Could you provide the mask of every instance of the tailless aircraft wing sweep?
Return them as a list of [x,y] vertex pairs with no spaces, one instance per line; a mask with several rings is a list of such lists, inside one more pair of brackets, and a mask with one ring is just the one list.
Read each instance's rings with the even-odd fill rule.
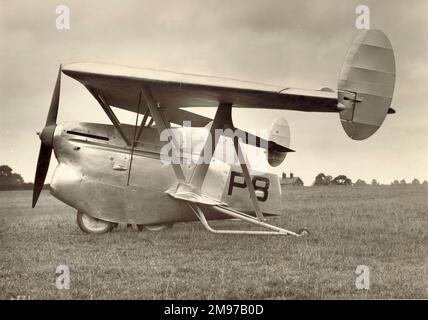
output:
[[[199,220],[208,230],[215,233],[301,236],[308,233],[305,229],[295,232],[266,223],[265,216],[282,214],[281,191],[278,176],[267,171],[261,172],[251,169],[242,144],[264,149],[270,166],[276,166],[282,163],[289,152],[290,133],[287,121],[282,118],[275,120],[270,130],[269,138],[256,136],[233,126],[232,108],[295,110],[300,111],[338,113],[342,127],[348,136],[355,140],[363,140],[375,133],[389,113],[396,113],[390,108],[395,82],[395,63],[393,50],[387,36],[380,30],[365,30],[359,34],[351,45],[340,72],[337,89],[305,90],[225,78],[149,69],[144,69],[97,63],[72,63],[60,68],[45,126],[40,134],[41,144],[37,166],[33,194],[33,207],[35,206],[44,183],[53,149],[58,162],[51,184],[51,192],[56,198],[77,209],[77,223],[83,231],[93,233],[107,233],[120,223],[136,224],[139,229],[160,230],[171,227],[174,223]],[[111,121],[112,125],[78,122],[56,123],[59,105],[61,73],[81,82],[98,102]],[[191,149],[190,157],[200,161],[166,163],[161,161],[163,148],[170,143],[172,152],[182,150],[179,140],[183,134],[190,134],[192,143],[202,140],[202,148]],[[207,222],[215,219],[238,219],[256,225],[265,230],[214,230]],[[228,142],[233,147],[235,161],[230,162],[206,152],[206,147],[223,148]],[[135,125],[121,124],[112,107],[134,112],[136,116]],[[214,120],[186,110],[191,107],[217,107]],[[182,125],[187,120],[192,126],[172,127],[171,124]],[[224,133],[219,137],[215,134],[218,130]],[[166,140],[161,137],[169,132]]]

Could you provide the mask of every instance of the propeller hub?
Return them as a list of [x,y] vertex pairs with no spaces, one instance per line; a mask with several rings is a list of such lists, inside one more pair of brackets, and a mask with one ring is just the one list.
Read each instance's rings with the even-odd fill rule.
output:
[[53,148],[53,141],[54,133],[56,128],[56,124],[52,124],[52,125],[45,126],[42,131],[39,135],[40,139],[45,146]]

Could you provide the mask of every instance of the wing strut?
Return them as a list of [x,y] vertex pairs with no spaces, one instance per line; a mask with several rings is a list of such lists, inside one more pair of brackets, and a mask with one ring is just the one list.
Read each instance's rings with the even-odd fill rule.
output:
[[[216,132],[216,129],[224,130],[226,128],[232,128],[233,126],[231,116],[231,112],[232,104],[228,103],[219,103],[214,119],[211,125],[208,137],[202,150],[200,156],[190,179],[190,184],[193,188],[194,192],[196,192],[200,194],[202,186],[211,162],[211,160],[218,142],[219,136]],[[207,156],[205,153],[205,150],[209,150],[210,152]]]
[[146,124],[150,111],[148,107],[145,112],[142,120],[136,137],[136,141],[140,141],[139,140],[141,137],[143,130],[146,125]]
[[101,106],[104,111],[109,118],[120,135],[128,146],[131,146],[131,143],[121,127],[121,124],[108,103],[103,97],[94,90],[91,88],[87,86],[88,91],[90,92]]
[[235,150],[238,155],[239,162],[244,176],[245,182],[249,191],[250,197],[253,204],[254,209],[259,221],[264,221],[267,219],[265,219],[261,210],[259,206],[253,183],[252,182],[250,174],[248,168],[248,160],[245,155],[239,143],[239,139],[236,135],[234,138],[233,137],[234,141]]
[[[152,95],[151,90],[145,87],[141,87],[141,92],[143,99],[144,99],[152,117],[151,123],[153,119],[156,125],[158,132],[160,136],[164,130],[169,130],[169,137],[171,137],[172,143],[173,148],[178,149],[179,145],[174,134],[173,133],[170,128],[170,124],[166,117],[165,113],[162,113],[160,108],[158,104]],[[185,181],[186,179],[180,164],[171,163],[173,169],[176,176],[179,181]]]
[[128,172],[127,181],[127,185],[129,186],[131,172],[133,159],[134,153],[135,148],[137,139],[137,130],[139,118],[140,111],[141,105],[142,92],[140,92],[139,99],[138,108],[136,116],[136,120],[134,130],[133,140],[132,143],[130,156],[130,160]]

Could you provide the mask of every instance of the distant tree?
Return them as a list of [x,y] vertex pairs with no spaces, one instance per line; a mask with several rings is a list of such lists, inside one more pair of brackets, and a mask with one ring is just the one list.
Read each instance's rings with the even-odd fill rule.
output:
[[324,173],[319,173],[315,178],[314,185],[317,186],[326,185],[326,177]]
[[400,185],[406,185],[406,183],[405,179],[403,179],[400,181]]
[[360,179],[359,179],[353,184],[356,186],[366,186],[367,184],[364,180]]
[[5,165],[0,165],[0,177],[5,177],[10,176],[13,170],[9,166]]
[[379,184],[376,179],[372,179],[371,184],[373,186],[379,186]]
[[424,185],[428,184],[427,180],[424,180],[422,184]]
[[324,173],[319,173],[315,178],[315,180],[313,184],[315,186],[338,185],[352,185],[352,180],[346,177],[346,175],[339,175],[333,179],[333,177],[329,175],[325,175]]
[[20,185],[24,184],[24,181],[21,175],[13,172],[12,168],[6,165],[1,165],[0,168],[0,188],[4,189],[10,187],[20,186]]
[[396,178],[392,183],[391,181],[391,185],[399,185],[400,184],[398,180]]
[[339,175],[333,179],[331,184],[338,185],[350,185],[352,184],[352,180],[346,177],[348,176],[345,175]]
[[416,178],[412,180],[412,184],[415,185],[420,185],[420,181]]

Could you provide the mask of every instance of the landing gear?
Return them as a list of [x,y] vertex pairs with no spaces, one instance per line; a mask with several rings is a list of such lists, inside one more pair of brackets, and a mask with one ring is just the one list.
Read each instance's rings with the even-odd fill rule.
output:
[[150,225],[146,225],[138,224],[137,227],[139,231],[143,231],[145,229],[152,232],[156,232],[165,230],[170,229],[172,228],[173,224],[166,224]]
[[94,218],[90,216],[85,213],[78,211],[77,214],[77,223],[80,229],[85,232],[87,233],[96,234],[101,234],[109,232],[118,225],[116,224],[118,223],[114,223]]
[[194,204],[186,203],[195,214],[207,230],[213,233],[220,234],[227,234],[266,235],[292,235],[297,237],[304,236],[309,234],[308,230],[302,229],[297,233],[278,227],[262,221],[256,220],[258,219],[245,213],[226,207],[217,205],[211,207],[221,213],[227,215],[232,218],[242,220],[268,229],[270,229],[266,231],[254,230],[223,230],[213,229],[208,223],[205,216],[203,211],[198,204]]

